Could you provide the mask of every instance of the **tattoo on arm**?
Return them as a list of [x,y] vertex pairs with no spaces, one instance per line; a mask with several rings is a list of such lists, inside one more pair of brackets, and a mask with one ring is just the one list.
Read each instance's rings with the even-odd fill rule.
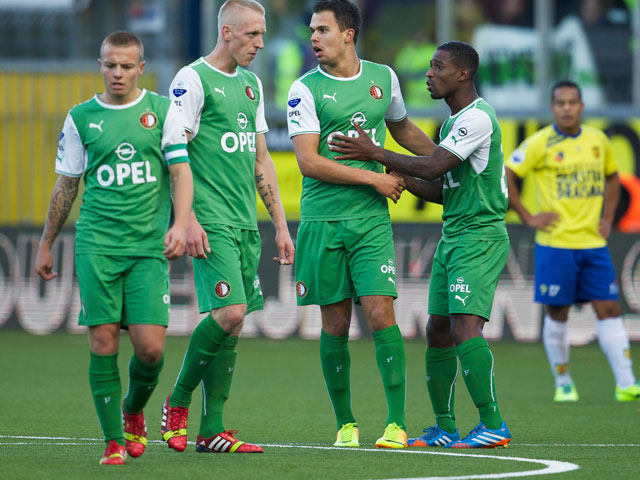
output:
[[73,203],[77,195],[80,178],[77,178],[60,175],[54,187],[50,202],[47,218],[43,234],[42,240],[52,245],[69,215]]
[[264,178],[264,174],[258,174],[255,178],[257,190],[271,218],[273,218],[274,213],[275,195],[272,185],[269,183],[265,184]]

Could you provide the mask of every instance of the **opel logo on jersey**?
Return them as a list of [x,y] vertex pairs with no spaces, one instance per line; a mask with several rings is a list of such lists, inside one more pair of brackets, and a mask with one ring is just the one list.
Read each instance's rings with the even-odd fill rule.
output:
[[240,127],[240,128],[244,130],[247,126],[248,125],[248,121],[247,117],[243,112],[239,112],[237,118],[238,124]]
[[255,100],[256,97],[254,92],[251,86],[246,86],[246,87],[245,91],[247,96],[252,100]]
[[131,160],[137,152],[131,144],[127,142],[122,142],[115,151],[116,154],[120,160],[127,161]]
[[227,297],[230,293],[231,289],[230,284],[225,281],[220,281],[216,283],[215,288],[215,293],[218,297],[223,298]]
[[462,127],[458,129],[458,132],[459,136],[466,136],[468,132],[466,128],[464,127]]
[[379,100],[383,98],[383,91],[381,87],[377,85],[372,85],[370,88],[369,92],[372,97],[377,100]]
[[357,112],[352,115],[352,116],[350,120],[352,124],[357,124],[362,127],[367,120],[363,112]]
[[152,112],[146,112],[141,115],[139,119],[140,123],[144,128],[148,129],[152,129],[157,125],[158,121],[158,119],[156,115]]

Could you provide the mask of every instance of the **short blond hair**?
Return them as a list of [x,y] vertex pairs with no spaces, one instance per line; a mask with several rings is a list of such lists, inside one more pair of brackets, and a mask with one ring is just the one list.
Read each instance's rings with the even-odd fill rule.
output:
[[139,37],[134,34],[127,31],[117,31],[108,35],[103,41],[101,45],[100,52],[100,56],[102,56],[102,52],[105,45],[109,44],[116,47],[125,47],[133,45],[137,46],[139,50],[140,61],[142,61],[144,57],[144,48],[142,42]]
[[223,25],[228,24],[229,13],[238,7],[243,7],[251,9],[259,13],[264,16],[265,14],[265,9],[260,3],[255,0],[227,0],[220,8],[218,15],[218,35],[221,36]]

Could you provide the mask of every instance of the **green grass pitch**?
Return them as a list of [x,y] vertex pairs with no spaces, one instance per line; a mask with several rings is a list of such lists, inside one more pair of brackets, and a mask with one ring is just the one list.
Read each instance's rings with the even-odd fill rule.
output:
[[[580,467],[574,471],[547,474],[537,478],[598,479],[637,478],[640,467],[640,403],[617,404],[613,399],[614,383],[605,358],[596,345],[571,349],[571,367],[581,397],[577,404],[554,404],[552,380],[541,344],[493,343],[498,400],[514,439],[508,449],[464,451],[438,449],[374,450],[374,443],[384,430],[386,407],[371,340],[352,341],[352,405],[361,430],[361,449],[330,449],[335,437],[335,421],[321,375],[317,342],[298,340],[241,339],[232,393],[225,412],[225,427],[239,430],[238,438],[265,446],[265,455],[232,455],[196,454],[193,443],[182,453],[174,452],[159,442],[160,406],[176,379],[188,338],[167,338],[166,359],[161,381],[145,411],[151,443],[142,458],[128,460],[124,467],[102,467],[97,464],[104,447],[89,390],[87,337],[61,334],[40,337],[5,329],[0,330],[0,479],[202,478],[241,479],[354,479],[377,478],[509,478],[525,472],[553,472],[567,461]],[[407,341],[407,420],[409,436],[414,436],[433,422],[424,380],[424,341]],[[477,413],[462,382],[458,382],[456,398],[457,423],[463,435],[477,423]],[[189,441],[194,442],[200,415],[200,389],[195,392],[189,419]],[[132,350],[126,334],[121,339],[120,363],[123,386],[126,390],[126,366]],[[632,347],[639,374],[640,344]]]

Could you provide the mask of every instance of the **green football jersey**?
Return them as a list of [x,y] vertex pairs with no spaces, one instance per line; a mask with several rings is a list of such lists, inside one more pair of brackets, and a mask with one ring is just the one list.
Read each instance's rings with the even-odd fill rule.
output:
[[170,96],[183,115],[186,129],[191,134],[188,148],[194,180],[193,210],[200,224],[230,225],[239,228],[257,230],[257,215],[255,182],[256,136],[268,130],[264,115],[263,92],[261,82],[255,74],[239,67],[230,75],[215,68],[202,58],[177,72],[170,88]]
[[[358,123],[378,146],[384,146],[386,131],[385,121],[400,121],[406,117],[406,111],[396,75],[388,66],[361,60],[359,73],[354,77],[342,78],[329,75],[320,67],[316,67],[295,81],[290,88],[287,109],[287,120],[290,137],[302,134],[319,134],[318,154],[332,160],[339,154],[330,151],[328,142],[334,133],[354,137],[358,135],[352,123]],[[301,204],[301,221],[324,221],[353,219],[388,214],[387,199],[370,186],[327,183],[310,177],[304,177]],[[383,172],[383,166],[375,161],[341,160],[342,164],[359,169]]]
[[508,238],[506,227],[504,220],[508,203],[508,195],[503,158],[501,132],[494,109],[483,98],[478,98],[458,113],[449,117],[442,126],[440,132],[440,147],[446,148],[463,161],[443,176],[443,237],[477,236],[486,240],[504,238]]
[[168,229],[171,209],[169,165],[187,161],[186,137],[179,114],[168,98],[144,90],[136,100],[126,105],[112,105],[102,102],[97,96],[72,108],[66,118],[59,144],[55,171],[62,175],[76,177],[84,175],[85,189],[79,218],[76,224],[76,253],[114,255],[161,257],[164,249],[164,237]]

